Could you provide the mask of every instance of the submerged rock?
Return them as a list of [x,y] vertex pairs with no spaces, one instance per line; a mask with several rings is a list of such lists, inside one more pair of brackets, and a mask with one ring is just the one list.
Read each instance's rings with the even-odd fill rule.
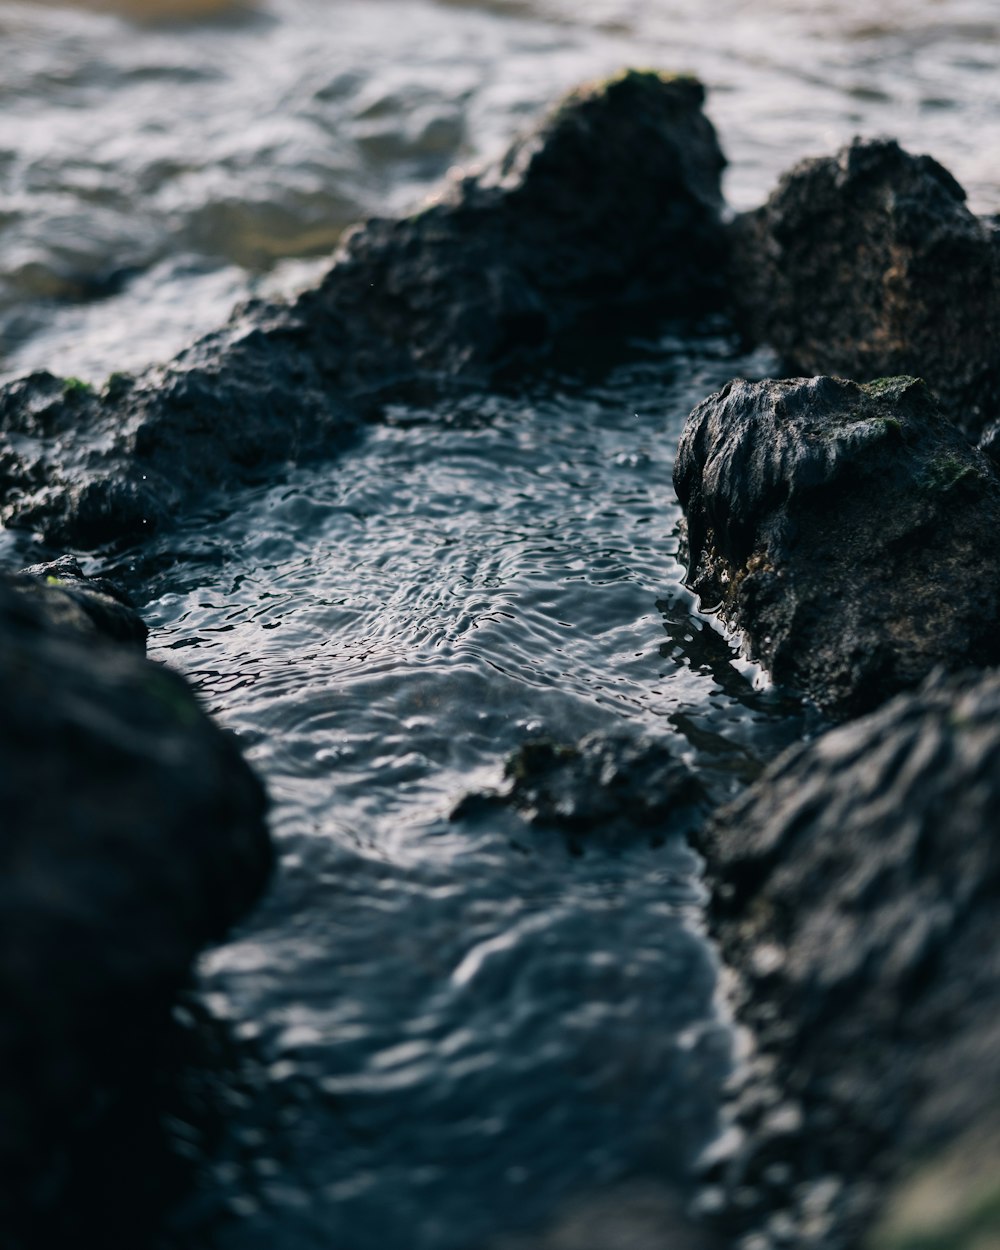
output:
[[[784,753],[738,801],[719,813],[695,841],[707,860],[714,901],[714,923],[726,961],[740,973],[739,1015],[752,1027],[766,1080],[751,1081],[740,1102],[746,1140],[721,1171],[731,1190],[752,1192],[773,1212],[784,1198],[807,1220],[800,1196],[818,1187],[831,1198],[825,1218],[792,1243],[833,1248],[863,1244],[878,1189],[902,1164],[982,1127],[982,1139],[997,1144],[996,1108],[989,1092],[1000,1088],[1000,928],[1000,841],[996,836],[996,813],[1000,806],[1000,674],[947,678],[937,674],[917,692],[898,697],[876,713]],[[882,1247],[918,1244],[886,1236],[874,1243]],[[967,1192],[966,1215],[979,1210]]]
[[704,816],[707,803],[705,789],[690,769],[665,744],[651,739],[592,733],[573,746],[542,740],[527,741],[505,765],[505,790],[467,795],[452,812],[453,820],[474,818],[503,809],[511,809],[528,824],[542,830],[558,830],[566,836],[572,853],[581,855],[588,844],[614,849],[642,841],[659,846],[669,835],[685,836]]
[[911,378],[886,379],[865,385],[829,378],[752,383],[737,379],[692,411],[680,442],[673,481],[685,512],[688,581],[703,603],[744,635],[747,649],[778,681],[803,693],[826,711],[841,718],[871,709],[895,692],[915,686],[938,664],[951,669],[1000,663],[1000,484],[991,465],[941,414],[926,386]]
[[[0,995],[4,1004],[0,1035],[0,1209],[5,1245],[41,1247],[62,1243],[55,1230],[110,1245],[120,1185],[148,1184],[123,1135],[157,1060],[174,996],[203,945],[220,937],[257,900],[272,866],[264,794],[230,737],[211,724],[182,678],[136,654],[135,647],[112,643],[44,602],[69,595],[61,586],[44,585],[29,594],[0,581],[0,813],[0,913]],[[99,1224],[84,1233],[88,1212]]]
[[995,220],[978,218],[965,206],[965,193],[952,176],[931,157],[909,155],[892,140],[856,141],[834,156],[804,161],[787,173],[764,207],[738,218],[733,227],[734,297],[741,303],[743,326],[754,341],[770,343],[785,359],[789,373],[842,375],[863,381],[894,374],[919,375],[936,391],[946,412],[975,440],[990,421],[1000,419],[1000,228]]
[[720,221],[722,156],[712,127],[701,111],[704,89],[692,79],[631,72],[571,95],[535,134],[516,144],[497,169],[458,181],[439,202],[400,222],[374,220],[351,236],[324,282],[289,304],[252,303],[168,365],[135,377],[114,374],[102,390],[40,372],[0,388],[0,519],[5,525],[38,529],[49,542],[85,546],[144,537],[168,524],[176,511],[215,487],[244,480],[262,469],[337,450],[401,388],[453,380],[478,384],[544,354],[581,331],[612,333],[626,308],[653,302],[659,314],[695,315],[724,301],[725,233]]

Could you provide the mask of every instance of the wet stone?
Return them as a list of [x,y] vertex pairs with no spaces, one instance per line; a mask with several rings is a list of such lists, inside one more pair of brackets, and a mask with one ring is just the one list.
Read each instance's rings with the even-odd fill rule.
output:
[[0,697],[5,711],[0,731],[0,913],[0,995],[5,1005],[0,1035],[0,1220],[11,1248],[52,1246],[75,1238],[117,1247],[117,1216],[153,1220],[162,1176],[158,1167],[143,1167],[144,1147],[156,1124],[154,1089],[158,1065],[168,1047],[171,1005],[201,947],[219,938],[259,898],[272,864],[263,792],[232,740],[207,718],[183,679],[140,656],[141,639],[120,629],[124,606],[101,580],[90,583],[65,559],[0,585]]
[[402,221],[373,220],[349,236],[324,281],[289,303],[251,302],[173,361],[138,375],[113,374],[102,388],[40,372],[0,387],[0,522],[36,532],[51,544],[86,548],[143,539],[169,526],[180,510],[215,489],[253,480],[267,470],[340,451],[402,394],[445,394],[492,382],[575,342],[621,333],[622,312],[652,306],[660,316],[694,317],[723,305],[726,295],[720,176],[724,162],[712,126],[703,113],[704,88],[694,79],[630,72],[574,93],[494,169],[456,182],[435,204]]
[[966,208],[964,191],[947,170],[928,156],[912,156],[890,139],[857,141],[830,157],[803,161],[786,174],[763,208],[739,217],[733,225],[734,290],[744,330],[753,341],[770,343],[784,358],[789,373],[838,375],[862,381],[903,373],[921,376],[938,395],[944,411],[974,440],[1000,413],[1000,234],[995,218],[978,218]]
[[56,560],[27,567],[11,581],[11,585],[23,594],[31,594],[37,606],[54,620],[60,619],[80,630],[91,630],[113,641],[132,645],[144,654],[148,629],[125,590],[110,578],[86,576],[75,557],[66,555]]
[[[995,1141],[995,1111],[981,1091],[997,1088],[1000,1003],[995,974],[1000,954],[995,918],[1000,888],[1000,850],[992,833],[1000,792],[1000,675],[993,673],[952,678],[936,675],[917,692],[899,696],[876,713],[784,753],[739,800],[717,814],[694,840],[706,858],[713,891],[713,924],[727,962],[738,974],[736,1006],[761,1052],[777,1061],[770,1077],[764,1071],[741,1094],[734,1113],[745,1122],[745,1151],[725,1179],[730,1188],[749,1176],[773,1177],[777,1166],[800,1232],[796,1245],[851,1247],[868,1230],[887,1180],[913,1161],[977,1131]],[[762,943],[779,945],[786,955],[780,966],[760,977],[753,956]],[[796,1093],[797,1103],[758,1114],[753,1106],[767,1105],[776,1087]],[[740,1227],[730,1204],[729,1227]]]
[[912,378],[891,378],[860,386],[844,379],[822,378],[752,383],[737,379],[693,410],[680,441],[673,481],[686,515],[687,580],[706,610],[716,610],[729,626],[742,633],[746,650],[780,683],[800,692],[834,717],[848,717],[875,707],[897,691],[915,686],[938,665],[953,671],[1000,662],[1000,551],[994,538],[1000,526],[1000,483],[988,458],[970,446],[941,412],[927,386]]

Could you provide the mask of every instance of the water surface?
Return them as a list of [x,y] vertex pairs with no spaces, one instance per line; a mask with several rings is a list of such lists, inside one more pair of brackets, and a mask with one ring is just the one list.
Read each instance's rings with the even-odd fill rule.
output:
[[[681,423],[692,405],[735,375],[761,376],[775,367],[765,355],[744,358],[718,327],[636,341],[611,373],[537,379],[517,394],[475,395],[429,408],[396,406],[336,463],[299,468],[184,519],[175,533],[117,559],[152,628],[151,654],[187,673],[268,782],[282,864],[270,896],[238,935],[203,960],[197,993],[236,1057],[215,1079],[222,1135],[209,1143],[196,1113],[171,1128],[195,1164],[198,1195],[174,1221],[174,1246],[239,1250],[473,1250],[508,1232],[545,1226],[582,1196],[639,1176],[685,1188],[691,1163],[720,1130],[720,1092],[738,1060],[713,949],[705,937],[699,863],[681,842],[572,856],[560,835],[505,817],[469,825],[449,818],[463,793],[499,785],[505,756],[532,736],[572,741],[589,731],[654,735],[694,766],[718,801],[732,793],[784,744],[810,729],[795,708],[761,688],[681,587],[671,466]],[[758,203],[789,164],[860,134],[889,133],[947,163],[982,211],[1000,207],[1000,16],[987,0],[827,4],[812,0],[482,0],[183,0],[96,0],[88,6],[0,2],[0,372],[39,367],[92,380],[168,356],[251,293],[293,289],[321,269],[344,228],[366,214],[404,212],[454,171],[493,157],[565,89],[628,64],[694,71],[711,87],[708,108],[731,160],[726,192],[736,209]]]
[[[237,731],[272,792],[283,869],[271,895],[240,937],[206,957],[201,985],[213,1012],[254,1048],[255,1076],[214,1169],[205,1168],[213,1212],[228,1211],[219,1245],[459,1248],[554,1218],[575,1195],[640,1175],[685,1186],[692,1162],[720,1131],[721,1088],[734,1069],[734,1033],[719,994],[716,958],[704,935],[699,863],[682,841],[573,855],[557,830],[531,830],[513,815],[469,824],[448,819],[464,793],[498,785],[506,755],[530,737],[572,742],[589,731],[654,735],[697,768],[718,799],[732,792],[803,725],[775,693],[755,691],[729,645],[693,608],[674,557],[678,511],[668,482],[679,425],[697,396],[770,360],[738,357],[725,337],[667,338],[635,346],[631,363],[583,388],[554,379],[525,395],[477,397],[431,411],[398,408],[334,466],[313,466],[239,496],[231,509],[187,521],[176,534],[136,554],[131,572],[153,630],[151,654],[188,672],[220,719]],[[275,1084],[296,1090],[283,1120],[272,1108]]]

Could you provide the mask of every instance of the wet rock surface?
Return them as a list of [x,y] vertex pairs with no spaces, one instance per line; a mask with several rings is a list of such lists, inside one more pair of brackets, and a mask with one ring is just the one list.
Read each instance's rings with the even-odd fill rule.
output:
[[663,743],[647,738],[593,733],[572,746],[544,740],[527,741],[505,765],[505,790],[468,795],[453,809],[452,820],[490,818],[506,808],[536,830],[562,832],[572,854],[583,854],[588,846],[611,850],[640,842],[659,846],[670,835],[685,836],[704,818],[708,805],[707,793],[693,772]]
[[719,180],[724,161],[711,126],[701,111],[704,89],[693,80],[632,72],[570,96],[537,133],[517,144],[496,170],[458,182],[441,202],[402,222],[373,221],[353,235],[322,285],[287,305],[253,303],[169,364],[136,377],[113,375],[101,390],[39,372],[0,389],[0,517],[5,525],[36,530],[54,544],[85,546],[143,538],[168,524],[178,508],[209,489],[254,477],[261,469],[336,451],[401,388],[459,380],[481,384],[544,355],[581,329],[614,331],[624,309],[655,302],[658,314],[694,316],[723,302],[724,247]]
[[838,379],[733,382],[693,410],[680,442],[673,480],[686,515],[687,579],[706,609],[716,609],[728,624],[744,633],[748,649],[778,681],[803,693],[827,712],[841,718],[871,709],[895,692],[917,685],[937,664],[952,669],[1000,662],[1000,555],[994,538],[1000,524],[1000,486],[990,462],[942,416],[926,386],[911,378],[886,379],[864,386]]
[[[938,674],[915,693],[898,697],[877,713],[785,753],[743,797],[717,815],[695,840],[709,862],[715,927],[725,958],[740,976],[736,995],[740,1016],[753,1030],[756,1052],[736,1101],[739,1133],[712,1165],[727,1228],[783,1227],[792,1244],[827,1247],[857,1245],[870,1233],[879,1191],[905,1160],[927,1158],[953,1140],[995,1140],[995,1109],[984,1093],[1000,1081],[997,900],[1000,889],[1000,851],[993,832],[1000,774],[1000,677],[993,673],[948,679]],[[893,1216],[878,1245],[915,1245],[893,1232]],[[964,1214],[979,1219],[982,1212],[966,1186]]]
[[[56,585],[0,584],[0,686],[5,714],[0,732],[0,856],[3,866],[0,980],[5,1007],[0,1035],[0,1160],[4,1178],[0,1198],[6,1246],[43,1248],[89,1232],[114,1245],[117,1212],[142,1213],[162,1179],[131,1155],[135,1138],[149,1129],[148,1097],[168,1036],[170,1005],[200,948],[221,936],[258,899],[272,863],[263,792],[230,738],[208,721],[183,679],[136,654],[136,640],[106,642],[92,628],[86,596],[111,597],[87,588],[64,561]],[[45,601],[77,606],[84,623]]]
[[965,205],[965,193],[949,172],[930,157],[909,155],[892,140],[856,141],[833,156],[801,162],[787,174],[764,206],[737,219],[733,228],[734,295],[740,305],[743,324],[751,339],[771,344],[784,357],[790,374],[836,374],[863,382],[895,373],[922,376],[938,395],[946,412],[974,439],[1000,415],[1000,234],[995,218],[977,218]]
[[90,633],[131,646],[144,654],[148,630],[126,591],[111,579],[85,575],[77,560],[71,556],[63,556],[56,560],[30,566],[11,578],[10,585],[22,594],[31,595],[36,608],[55,625],[61,623],[84,633]]

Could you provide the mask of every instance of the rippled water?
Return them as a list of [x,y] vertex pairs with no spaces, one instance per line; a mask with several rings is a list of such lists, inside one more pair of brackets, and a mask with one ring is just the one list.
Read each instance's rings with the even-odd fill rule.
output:
[[[400,409],[334,466],[311,468],[242,496],[227,514],[193,518],[175,535],[137,553],[128,576],[147,593],[154,655],[187,670],[269,781],[285,868],[246,935],[208,956],[202,978],[212,1009],[255,1046],[257,1075],[210,1184],[234,1213],[220,1244],[419,1248],[485,1246],[493,1235],[549,1219],[566,1200],[599,1184],[641,1175],[678,1180],[719,1129],[720,1088],[732,1070],[733,1033],[717,999],[716,959],[703,937],[697,862],[682,842],[574,857],[559,833],[530,830],[514,815],[472,825],[448,820],[459,797],[499,782],[505,755],[530,736],[572,741],[586,731],[631,729],[670,741],[722,796],[802,728],[774,694],[755,693],[725,640],[695,614],[679,580],[670,469],[679,426],[697,396],[770,361],[735,357],[724,338],[667,339],[636,346],[632,363],[584,389],[554,380],[534,395],[477,397],[442,413]],[[297,1090],[289,1118],[261,1125],[262,1090],[276,1081]]]
[[[673,744],[722,798],[804,728],[799,716],[747,674],[680,585],[670,470],[681,422],[692,405],[735,374],[766,374],[773,361],[739,356],[720,333],[633,343],[628,360],[608,375],[539,379],[525,393],[471,397],[433,411],[396,407],[337,463],[298,470],[222,503],[121,563],[153,629],[151,654],[189,673],[218,717],[238,732],[271,791],[283,867],[263,908],[201,968],[202,999],[234,1049],[234,1072],[217,1076],[225,1122],[222,1141],[194,1149],[201,1197],[184,1211],[178,1247],[484,1250],[503,1232],[545,1224],[581,1194],[638,1175],[678,1181],[719,1128],[719,1091],[732,1070],[735,1044],[703,926],[698,863],[681,843],[572,857],[561,837],[530,830],[512,815],[473,825],[448,819],[462,794],[498,784],[505,754],[538,734],[571,740],[592,729],[652,734]],[[352,220],[412,205],[452,168],[490,156],[566,87],[628,63],[695,70],[712,87],[709,109],[732,161],[727,192],[737,208],[762,200],[782,168],[858,133],[887,132],[946,161],[982,210],[1000,207],[1000,16],[987,0],[824,4],[799,0],[466,2],[418,0],[187,0],[177,21],[177,0],[110,0],[91,8],[0,2],[0,187],[0,370],[40,366],[93,379],[167,355],[253,290],[285,290],[306,279]]]

